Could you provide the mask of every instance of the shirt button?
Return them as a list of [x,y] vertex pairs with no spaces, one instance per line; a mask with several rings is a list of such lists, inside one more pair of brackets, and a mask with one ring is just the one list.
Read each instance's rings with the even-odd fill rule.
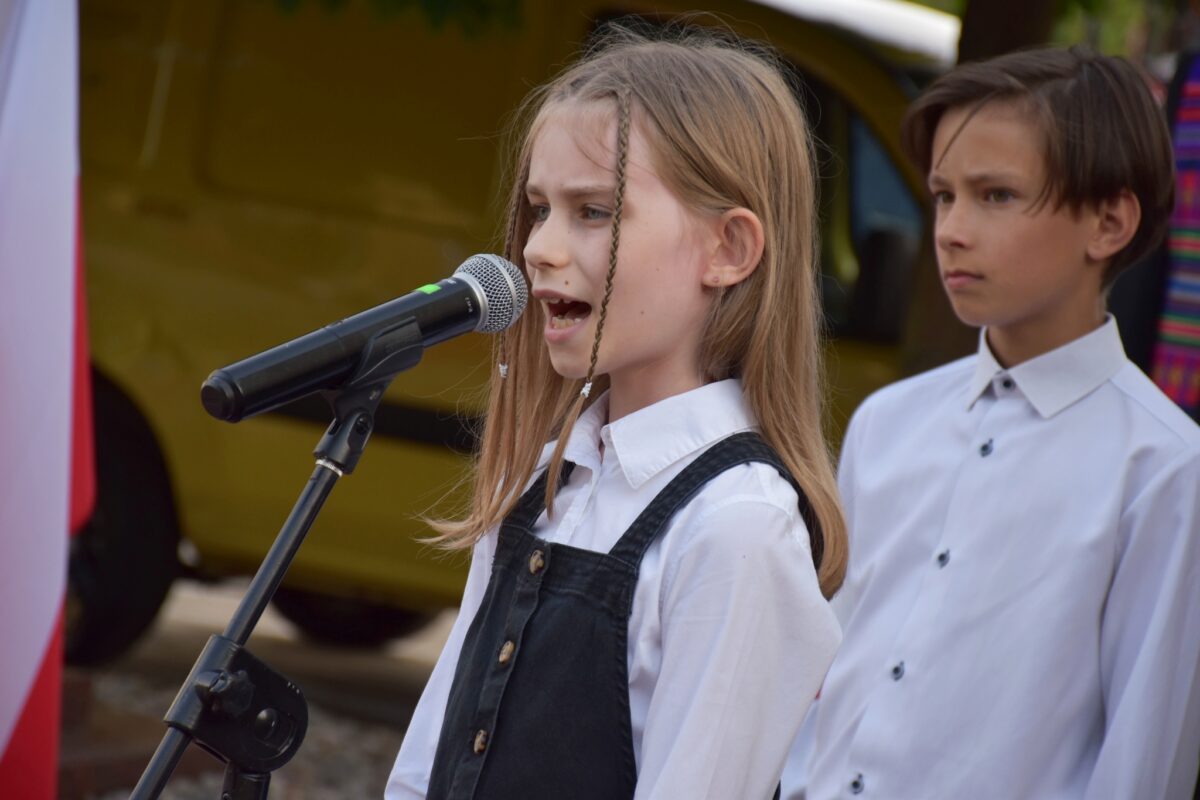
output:
[[950,559],[950,554],[949,550],[945,550],[937,554],[936,560],[939,568],[944,568],[948,563]]
[[545,560],[543,552],[540,550],[534,550],[529,559],[528,567],[531,574],[537,574],[545,567]]
[[1015,386],[1015,382],[1010,378],[1004,378],[1001,383],[1002,387],[1007,390],[1012,390]]
[[892,679],[895,681],[901,680],[905,673],[905,665],[902,660],[892,667],[891,672]]
[[473,752],[478,755],[483,753],[486,749],[488,738],[488,733],[484,730],[479,730],[474,737],[473,746]]
[[854,794],[860,794],[864,791],[865,786],[862,774],[858,773],[850,784],[850,791]]
[[515,643],[511,640],[509,640],[504,642],[499,652],[498,661],[501,664],[506,664],[511,658],[515,649]]
[[989,456],[993,451],[993,441],[994,440],[990,439],[979,447],[979,452],[982,457]]

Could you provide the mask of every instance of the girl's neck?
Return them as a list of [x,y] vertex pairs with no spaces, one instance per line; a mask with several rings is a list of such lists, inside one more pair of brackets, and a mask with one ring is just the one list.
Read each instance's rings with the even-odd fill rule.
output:
[[657,364],[647,368],[632,368],[617,374],[610,374],[608,422],[612,422],[668,398],[700,387],[705,383],[698,369],[682,371],[662,370]]

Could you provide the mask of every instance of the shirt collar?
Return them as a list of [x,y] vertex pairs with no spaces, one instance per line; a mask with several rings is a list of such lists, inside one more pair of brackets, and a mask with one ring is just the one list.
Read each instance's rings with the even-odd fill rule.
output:
[[600,441],[605,442],[604,458],[614,458],[631,488],[637,489],[657,474],[682,458],[735,433],[756,428],[757,424],[743,393],[740,380],[730,379],[705,385],[693,390],[667,398],[630,414],[610,424],[604,424],[608,411],[608,393],[603,395],[578,418],[564,451],[564,456],[578,465],[598,470],[600,463]]
[[986,329],[981,330],[975,371],[970,384],[966,407],[971,408],[998,376],[1006,373],[1043,418],[1050,418],[1090,393],[1117,373],[1127,361],[1115,320],[1108,314],[1105,322],[1097,329],[1066,344],[1007,370],[998,362],[987,343]]

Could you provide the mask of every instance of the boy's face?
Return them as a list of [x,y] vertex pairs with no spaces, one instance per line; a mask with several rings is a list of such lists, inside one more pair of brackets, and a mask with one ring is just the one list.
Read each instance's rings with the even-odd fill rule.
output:
[[1044,133],[1025,109],[1012,103],[998,101],[987,104],[965,123],[971,107],[949,109],[942,117],[934,135],[929,183],[935,206],[935,243],[941,278],[957,316],[968,325],[989,327],[988,338],[995,354],[1010,365],[1083,336],[1103,321],[1101,291],[1104,263],[1089,258],[1088,249],[1098,232],[1099,213],[1084,207],[1078,214],[1068,207],[1055,208],[1054,198],[1039,206],[1036,202],[1047,179],[1043,152]]

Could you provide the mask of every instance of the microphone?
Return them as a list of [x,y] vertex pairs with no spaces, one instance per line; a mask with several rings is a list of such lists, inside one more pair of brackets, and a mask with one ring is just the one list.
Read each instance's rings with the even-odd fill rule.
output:
[[[382,336],[415,325],[421,349],[473,330],[492,334],[509,328],[525,309],[529,291],[520,270],[508,260],[492,254],[477,254],[462,263],[453,276],[337,322],[212,372],[201,387],[201,402],[206,411],[217,419],[233,422],[267,411],[317,391],[338,389],[356,376],[366,354]],[[387,341],[379,347],[388,353],[396,346]],[[399,370],[416,364],[411,358]]]

